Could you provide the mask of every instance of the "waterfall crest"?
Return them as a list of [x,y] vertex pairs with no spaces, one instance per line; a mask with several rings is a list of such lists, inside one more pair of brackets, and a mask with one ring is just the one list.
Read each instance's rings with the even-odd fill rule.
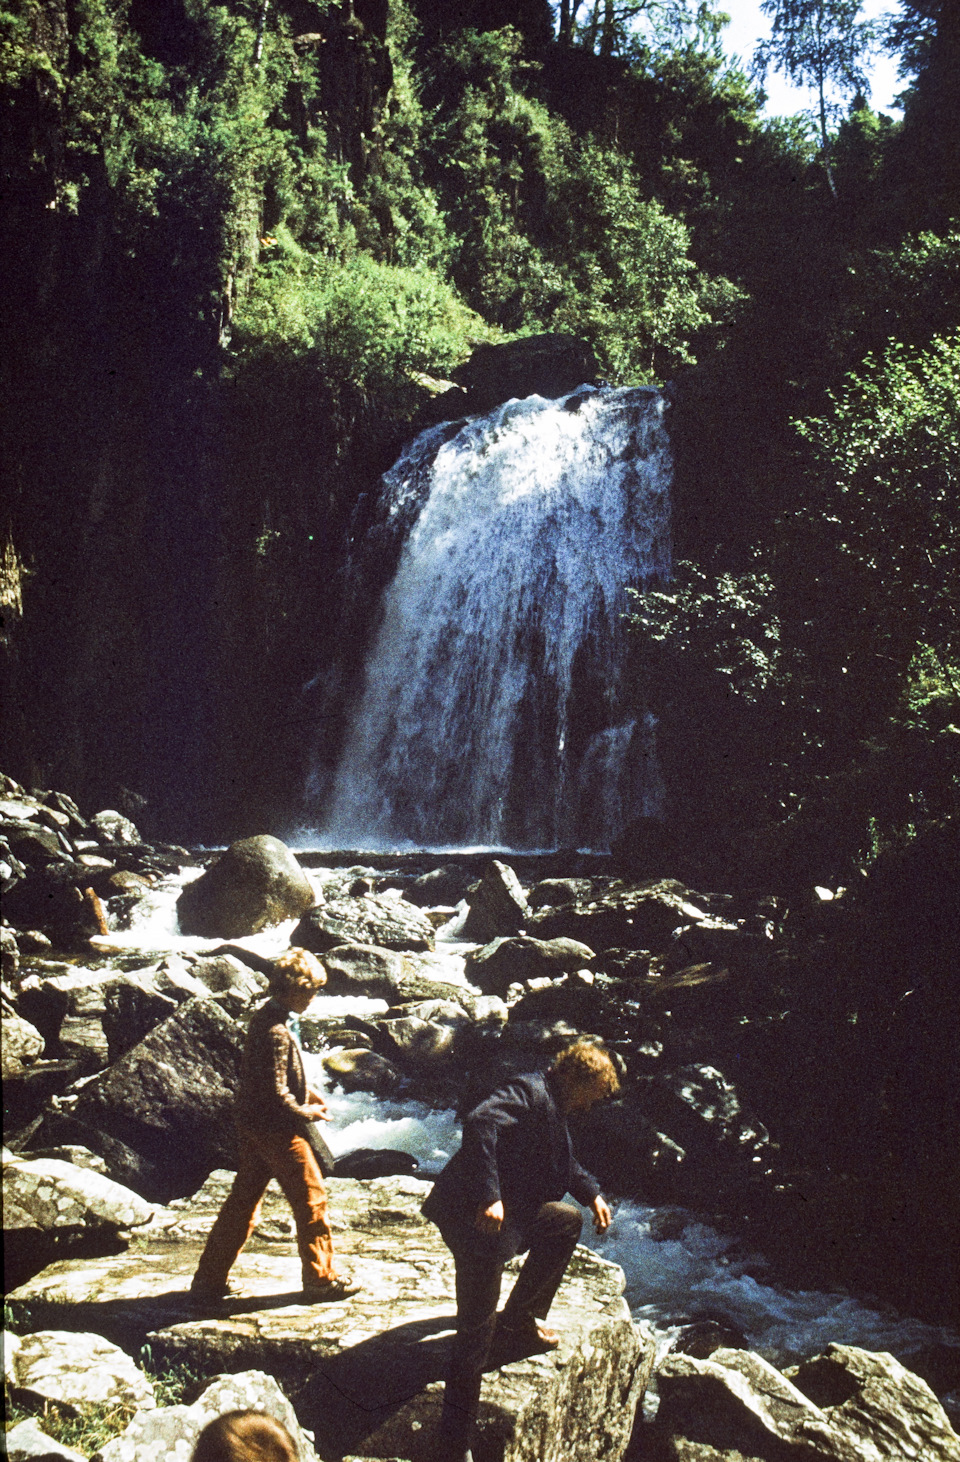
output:
[[389,514],[410,523],[396,573],[382,600],[380,621],[320,837],[326,846],[376,848],[490,846],[532,851],[574,845],[601,850],[634,815],[658,813],[661,793],[653,752],[652,717],[635,719],[624,691],[626,587],[668,577],[670,460],[661,395],[652,389],[582,389],[560,400],[512,400],[485,417],[471,419],[439,445],[436,429],[414,440],[384,479]]

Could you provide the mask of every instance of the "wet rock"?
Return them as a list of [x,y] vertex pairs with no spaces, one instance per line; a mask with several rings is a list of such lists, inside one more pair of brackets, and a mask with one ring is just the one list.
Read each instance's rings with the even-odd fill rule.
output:
[[533,393],[550,399],[567,395],[579,386],[595,382],[599,366],[588,344],[575,336],[552,331],[498,345],[483,344],[475,348],[468,360],[452,372],[453,381],[467,391],[466,406],[459,392],[459,404],[454,396],[454,415],[484,414],[512,398],[523,399]]
[[28,1418],[6,1432],[5,1440],[8,1462],[87,1462],[84,1455],[55,1441],[44,1433],[35,1418]]
[[[60,1262],[7,1297],[15,1312],[45,1304],[53,1324],[68,1313],[73,1325],[109,1320],[108,1336],[132,1351],[146,1340],[157,1365],[185,1364],[201,1374],[256,1366],[296,1391],[299,1420],[316,1434],[317,1451],[324,1457],[399,1457],[425,1462],[431,1455],[455,1307],[452,1257],[419,1209],[431,1184],[405,1175],[359,1182],[332,1177],[327,1185],[338,1256],[364,1287],[343,1304],[308,1306],[300,1302],[300,1270],[286,1204],[271,1184],[261,1221],[231,1274],[242,1296],[213,1315],[198,1315],[186,1294],[198,1250],[229,1188],[232,1173],[215,1173],[199,1195],[171,1206],[168,1229],[153,1228],[136,1251],[94,1263]],[[651,1369],[653,1346],[631,1323],[623,1297],[623,1272],[584,1247],[577,1248],[549,1317],[562,1338],[558,1352],[508,1364],[484,1376],[479,1454],[531,1461],[548,1456],[573,1462],[619,1461],[631,1430],[635,1400]],[[545,1450],[544,1437],[557,1436],[556,1451]],[[287,1223],[286,1231],[271,1227],[275,1219]]]
[[831,1345],[823,1355],[783,1374],[752,1352],[720,1348],[707,1359],[675,1354],[668,1356],[658,1375],[660,1406],[646,1454],[658,1462],[722,1462],[748,1458],[766,1462],[786,1462],[790,1458],[847,1462],[959,1462],[960,1441],[928,1386],[888,1355],[870,1353],[847,1346]]
[[132,821],[115,810],[107,809],[96,814],[91,821],[91,832],[101,844],[142,845],[143,840],[138,830]]
[[544,907],[557,907],[589,897],[593,886],[591,880],[574,878],[555,878],[542,880],[532,887],[528,896],[528,902],[530,910],[538,910]]
[[211,1170],[234,1161],[233,1108],[243,1043],[243,1028],[227,1017],[215,999],[191,999],[106,1071],[92,1077],[59,1100],[62,1110],[85,1125],[115,1138],[146,1158],[156,1171],[157,1181],[143,1196],[160,1203],[196,1189]]
[[402,1174],[412,1174],[417,1171],[419,1165],[416,1158],[406,1152],[390,1149],[372,1149],[362,1148],[343,1155],[337,1159],[334,1171],[336,1177],[366,1180]]
[[0,930],[0,967],[4,981],[14,980],[18,974],[20,962],[20,950],[17,938],[12,929],[3,926]]
[[123,1350],[94,1333],[47,1330],[22,1336],[12,1362],[15,1390],[38,1400],[55,1402],[72,1410],[89,1405],[132,1405],[143,1411],[156,1406],[153,1385]]
[[216,994],[229,993],[246,1002],[255,1001],[266,993],[268,986],[267,978],[239,959],[230,955],[219,955],[200,958],[191,962],[189,966],[190,975],[201,982],[209,991]]
[[318,1462],[309,1436],[301,1428],[293,1407],[273,1377],[260,1371],[246,1371],[236,1374],[215,1376],[194,1404],[160,1408],[138,1414],[121,1436],[105,1444],[92,1462],[156,1462],[158,1456],[188,1462],[202,1428],[219,1415],[236,1410],[253,1410],[272,1416],[286,1428],[293,1440],[299,1462]]
[[541,939],[568,938],[583,941],[598,951],[615,947],[658,951],[668,945],[675,928],[708,918],[708,913],[697,895],[675,880],[637,885],[615,884],[585,901],[580,900],[533,914],[527,921],[527,932]]
[[21,1073],[42,1055],[45,1043],[42,1035],[34,1026],[17,1014],[4,1003],[0,1025],[2,1029],[2,1075],[4,1079]]
[[525,894],[513,869],[498,860],[491,860],[480,882],[468,897],[468,912],[462,927],[461,936],[464,940],[486,944],[498,937],[516,934],[528,921],[530,913]]
[[267,834],[234,842],[198,879],[186,885],[177,902],[177,912],[182,932],[210,938],[231,939],[248,935],[303,914],[314,902],[314,890],[293,855],[280,840]]
[[140,895],[151,889],[153,885],[147,876],[129,870],[113,869],[105,879],[102,891],[106,897],[128,894]]
[[454,1056],[455,1030],[450,1024],[443,1024],[413,1016],[406,1016],[372,1022],[385,1046],[388,1055],[402,1064],[418,1067],[447,1064]]
[[468,954],[465,965],[467,978],[485,992],[504,996],[511,984],[537,979],[555,979],[559,976],[588,966],[594,958],[593,950],[577,941],[562,938],[546,941],[523,936],[497,938],[481,949]]
[[374,998],[393,999],[410,967],[399,951],[362,943],[344,943],[324,953],[323,963],[327,973],[326,993],[333,995],[366,995]]
[[363,1090],[385,1098],[394,1095],[403,1078],[390,1061],[370,1050],[363,1048],[354,1048],[337,1051],[323,1059],[323,1066],[329,1077],[348,1092]]
[[469,869],[457,864],[449,864],[431,870],[407,883],[403,890],[403,897],[422,908],[455,907],[465,897],[474,877]]
[[303,917],[291,936],[291,942],[321,955],[341,945],[371,945],[394,951],[431,951],[434,947],[434,930],[428,918],[417,908],[397,897],[381,894],[334,900],[313,907]]
[[116,1233],[139,1227],[151,1221],[154,1209],[135,1193],[95,1171],[52,1158],[15,1155],[5,1159],[3,1171],[3,1221],[5,1231],[35,1230],[41,1232],[70,1229],[105,1229]]

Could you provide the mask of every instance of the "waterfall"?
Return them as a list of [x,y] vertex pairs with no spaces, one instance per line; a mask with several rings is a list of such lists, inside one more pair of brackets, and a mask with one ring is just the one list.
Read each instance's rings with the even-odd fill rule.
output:
[[376,848],[488,846],[528,850],[578,846],[602,850],[634,815],[657,815],[662,796],[653,746],[653,717],[639,713],[625,683],[627,588],[668,576],[670,459],[661,396],[653,389],[584,389],[560,400],[512,400],[485,417],[468,419],[456,433],[428,431],[411,443],[384,479],[385,507],[407,530],[396,573],[383,596],[379,623],[320,837],[325,846]]

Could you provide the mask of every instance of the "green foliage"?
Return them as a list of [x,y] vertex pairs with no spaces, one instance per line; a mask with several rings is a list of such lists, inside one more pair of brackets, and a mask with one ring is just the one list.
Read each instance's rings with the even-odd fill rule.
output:
[[960,658],[960,621],[955,591],[960,579],[960,528],[956,513],[960,484],[960,336],[934,339],[925,352],[894,342],[881,362],[869,357],[860,372],[850,376],[844,390],[831,398],[833,409],[828,416],[798,423],[798,430],[813,449],[813,469],[819,486],[803,518],[828,541],[831,554],[844,578],[855,578],[877,647],[897,666],[909,664],[921,646],[930,647],[945,660]]
[[877,27],[860,19],[862,0],[763,0],[761,10],[773,20],[771,38],[758,46],[755,57],[758,74],[762,77],[771,69],[782,72],[794,85],[811,87],[816,91],[821,145],[832,191],[835,187],[830,162],[829,120],[838,112],[831,91],[844,96],[869,93],[869,83],[864,66],[878,39]]
[[312,363],[327,384],[350,384],[395,403],[400,410],[419,399],[412,383],[417,372],[442,377],[469,354],[471,343],[490,336],[482,320],[467,308],[450,287],[426,268],[406,268],[377,262],[361,252],[333,258],[299,249],[285,229],[277,229],[276,240],[268,248],[234,320],[234,348],[242,359],[253,362],[296,360]]
[[[830,411],[795,423],[807,453],[802,459],[802,498],[758,554],[754,572],[709,574],[683,563],[671,590],[642,596],[632,617],[657,694],[668,699],[677,678],[735,761],[736,805],[723,808],[721,819],[742,816],[743,798],[756,804],[755,831],[763,824],[762,808],[778,809],[760,846],[762,859],[787,839],[814,840],[836,876],[849,877],[850,863],[946,814],[956,803],[960,782],[957,752],[960,716],[960,625],[955,588],[960,581],[960,537],[956,509],[960,486],[960,339],[954,334],[918,348],[894,341],[881,359],[871,357],[829,398]],[[918,245],[928,256],[936,251],[932,239]]]
[[522,90],[531,66],[521,58],[520,39],[509,31],[492,34],[465,33],[435,59],[434,148],[442,162],[437,175],[438,194],[453,240],[452,277],[478,313],[513,331],[569,330],[590,340],[607,374],[618,383],[661,378],[692,358],[696,335],[728,316],[739,295],[730,282],[705,276],[690,256],[690,237],[685,225],[648,196],[633,165],[619,150],[578,138],[540,102]]
[[125,1431],[136,1411],[135,1405],[114,1403],[82,1405],[76,1408],[62,1406],[54,1402],[45,1401],[33,1407],[13,1402],[7,1409],[5,1417],[5,1431],[30,1418],[36,1420],[42,1431],[56,1442],[85,1456],[92,1456],[106,1444]]

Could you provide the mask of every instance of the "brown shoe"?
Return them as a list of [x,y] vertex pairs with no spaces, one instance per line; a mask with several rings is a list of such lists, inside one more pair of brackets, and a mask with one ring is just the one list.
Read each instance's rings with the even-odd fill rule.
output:
[[329,1303],[343,1300],[359,1292],[362,1288],[361,1284],[346,1277],[339,1277],[327,1281],[321,1284],[312,1284],[304,1287],[302,1291],[303,1303],[310,1304]]
[[214,1307],[241,1297],[241,1291],[233,1285],[227,1283],[219,1287],[210,1287],[192,1284],[189,1291],[189,1296],[191,1304],[198,1307]]
[[502,1347],[512,1350],[517,1349],[526,1354],[556,1350],[560,1343],[559,1335],[547,1327],[543,1322],[533,1315],[525,1315],[515,1320],[504,1312],[498,1319],[496,1330],[496,1340]]

